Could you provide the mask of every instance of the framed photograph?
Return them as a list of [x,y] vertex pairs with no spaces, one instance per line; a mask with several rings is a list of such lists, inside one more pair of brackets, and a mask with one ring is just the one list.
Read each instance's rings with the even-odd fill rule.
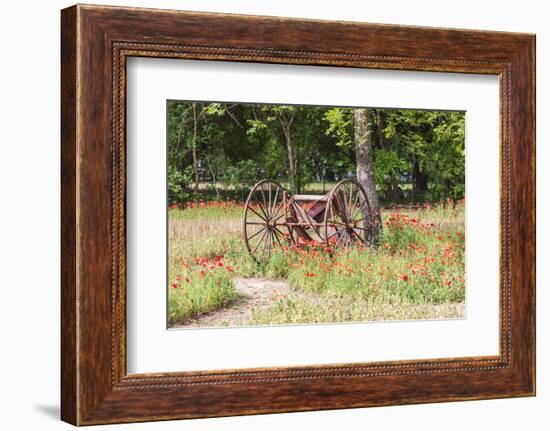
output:
[[535,395],[535,35],[82,5],[62,10],[62,154],[62,420],[82,425],[528,396]]

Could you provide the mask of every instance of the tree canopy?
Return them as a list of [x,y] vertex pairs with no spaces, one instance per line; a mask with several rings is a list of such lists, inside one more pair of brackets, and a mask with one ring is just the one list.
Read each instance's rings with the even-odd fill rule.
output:
[[[227,197],[241,198],[256,181],[263,178],[272,178],[285,184],[291,191],[300,192],[313,182],[332,182],[348,176],[354,176],[356,171],[356,156],[354,144],[354,108],[169,101],[167,110],[168,167],[168,190],[170,202],[183,202],[197,197],[199,187],[214,198]],[[378,193],[382,202],[389,203],[426,201],[457,200],[464,198],[465,160],[465,112],[369,108],[373,147],[374,171]]]

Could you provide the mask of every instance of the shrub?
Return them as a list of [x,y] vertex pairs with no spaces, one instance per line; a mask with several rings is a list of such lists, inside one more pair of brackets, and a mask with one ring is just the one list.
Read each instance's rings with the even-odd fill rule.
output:
[[189,166],[183,170],[179,170],[169,163],[167,176],[168,186],[168,199],[170,203],[179,202],[183,202],[189,199],[192,196],[186,190],[192,181],[192,166]]

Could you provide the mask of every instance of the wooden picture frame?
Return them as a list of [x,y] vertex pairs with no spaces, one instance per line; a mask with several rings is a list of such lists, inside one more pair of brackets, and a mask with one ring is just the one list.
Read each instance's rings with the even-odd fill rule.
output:
[[[79,5],[62,10],[61,40],[62,204],[62,235],[61,416],[64,421],[79,425],[360,407],[525,396],[535,395],[535,35],[522,34],[232,15]],[[501,218],[500,283],[500,354],[496,356],[276,368],[126,375],[125,268],[125,64],[129,56],[311,65],[324,65],[399,70],[455,72],[499,75],[500,79]]]

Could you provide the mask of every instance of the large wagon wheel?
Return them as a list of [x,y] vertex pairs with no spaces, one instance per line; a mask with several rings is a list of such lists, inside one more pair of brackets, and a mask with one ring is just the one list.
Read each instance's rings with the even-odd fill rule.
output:
[[250,254],[259,262],[269,259],[276,248],[280,247],[289,240],[289,237],[283,233],[285,228],[285,217],[286,213],[285,202],[286,198],[284,189],[278,183],[268,180],[262,180],[255,185],[251,190],[245,204],[243,224],[243,234],[246,247]]
[[326,245],[333,250],[355,244],[367,245],[370,232],[369,225],[372,219],[371,208],[364,188],[357,181],[350,179],[344,179],[337,183],[328,195],[324,221],[324,238]]

